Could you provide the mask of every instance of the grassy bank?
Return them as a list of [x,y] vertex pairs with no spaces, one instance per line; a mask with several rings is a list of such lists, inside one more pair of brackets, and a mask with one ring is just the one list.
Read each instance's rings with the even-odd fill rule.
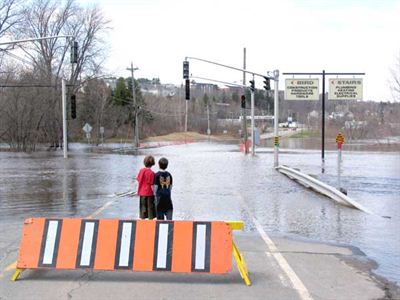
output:
[[290,136],[290,138],[305,138],[318,137],[319,135],[320,134],[316,131],[308,130],[302,130]]

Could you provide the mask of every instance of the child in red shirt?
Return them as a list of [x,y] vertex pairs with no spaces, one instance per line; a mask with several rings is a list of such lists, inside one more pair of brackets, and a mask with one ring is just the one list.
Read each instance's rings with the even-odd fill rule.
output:
[[143,219],[147,218],[150,219],[154,219],[156,216],[155,203],[155,199],[153,190],[153,186],[155,174],[150,168],[155,164],[154,156],[146,156],[144,159],[144,163],[145,167],[140,170],[137,176],[138,184],[138,193],[137,193],[140,197],[140,218]]

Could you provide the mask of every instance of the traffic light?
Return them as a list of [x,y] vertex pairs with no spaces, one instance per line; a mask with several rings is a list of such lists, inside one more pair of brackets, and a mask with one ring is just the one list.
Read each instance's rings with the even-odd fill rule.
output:
[[190,81],[191,80],[187,79],[185,81],[185,98],[186,100],[190,100]]
[[270,78],[266,77],[263,78],[266,79],[262,82],[264,82],[264,89],[268,91],[271,90],[270,83]]
[[245,109],[246,107],[246,100],[245,95],[242,95],[241,98],[241,108]]
[[255,81],[253,80],[248,81],[250,82],[250,89],[253,93],[255,90]]
[[187,61],[183,61],[183,79],[189,79],[189,62]]
[[78,61],[78,42],[74,41],[72,46],[71,47],[71,57],[70,62],[73,63],[77,63]]
[[76,119],[76,97],[75,95],[71,95],[71,100],[70,104],[71,112],[71,117],[72,119]]

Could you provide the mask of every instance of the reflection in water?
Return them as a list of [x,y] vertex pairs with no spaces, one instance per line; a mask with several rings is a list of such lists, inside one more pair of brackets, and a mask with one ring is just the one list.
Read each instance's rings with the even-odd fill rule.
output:
[[76,167],[76,160],[69,160],[64,162],[63,167],[64,167],[64,171],[62,175],[63,177],[63,197],[65,209],[72,215],[76,215],[78,211],[77,203],[78,199],[77,197],[79,188],[77,183],[78,181],[78,177],[76,172],[70,172],[70,170],[74,170]]
[[[72,149],[70,158],[66,162],[60,153],[37,153],[30,155],[11,153],[0,153],[0,222],[15,218],[21,219],[34,216],[75,216],[84,217],[92,213],[109,200],[109,195],[130,189],[136,175],[143,164],[144,155],[151,154],[158,160],[162,155],[170,160],[168,169],[175,179],[172,195],[174,206],[174,218],[179,219],[202,220],[245,220],[245,231],[254,231],[253,216],[258,220],[266,231],[281,234],[294,234],[298,236],[328,242],[337,242],[354,245],[380,264],[378,273],[394,280],[400,280],[398,252],[400,241],[398,230],[400,226],[400,177],[400,158],[398,154],[382,153],[353,153],[344,151],[342,185],[349,191],[349,196],[379,215],[390,215],[391,219],[367,215],[357,210],[337,205],[330,200],[299,185],[273,169],[273,153],[260,153],[255,156],[245,156],[237,150],[237,146],[204,143],[149,149],[141,152],[139,156],[127,155],[87,153],[81,150]],[[337,184],[337,152],[327,151],[322,174],[320,151],[300,151],[280,154],[280,163],[296,168],[307,174],[312,174],[330,185]],[[104,211],[103,217],[138,218],[138,202],[137,198],[122,198]],[[253,215],[251,216],[243,206],[244,201]]]
[[341,210],[337,210],[337,216],[336,220],[337,232],[338,236],[343,236],[342,231],[342,225],[341,214]]

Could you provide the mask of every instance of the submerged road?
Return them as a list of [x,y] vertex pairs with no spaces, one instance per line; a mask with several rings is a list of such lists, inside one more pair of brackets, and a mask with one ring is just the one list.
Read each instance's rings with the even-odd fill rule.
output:
[[[396,271],[381,265],[396,265],[396,248],[400,243],[395,228],[400,219],[397,211],[392,211],[397,199],[389,195],[383,196],[375,185],[380,202],[374,205],[373,198],[364,197],[361,186],[356,186],[355,196],[363,195],[362,199],[356,199],[382,215],[391,215],[391,219],[378,219],[358,211],[337,205],[326,198],[301,187],[272,169],[273,157],[271,153],[261,153],[255,157],[245,156],[237,151],[237,146],[204,143],[148,149],[139,156],[87,153],[77,147],[72,151],[70,160],[64,161],[60,154],[38,153],[32,155],[1,153],[0,246],[0,299],[100,299],[105,298],[128,299],[187,299],[189,294],[192,299],[371,299],[396,297],[396,287],[369,271],[377,266],[369,257],[378,261],[382,276],[396,280]],[[18,282],[9,281],[18,250],[23,220],[28,217],[37,216],[55,217],[138,218],[138,200],[134,197],[112,197],[115,193],[127,191],[132,188],[132,181],[142,164],[144,154],[151,154],[158,158],[165,155],[170,161],[169,171],[174,175],[174,219],[186,220],[244,220],[246,225],[244,233],[234,233],[234,237],[246,260],[253,285],[249,288],[244,285],[235,267],[230,274],[221,276],[188,274],[64,271],[47,270],[25,271]],[[318,154],[312,152],[284,153],[280,160],[295,167],[309,167],[305,171],[315,173],[320,171],[312,161]],[[326,170],[320,177],[326,181],[334,181],[331,166],[328,155]],[[379,253],[379,245],[383,242],[392,246],[394,251],[386,248]],[[397,157],[385,156],[391,166]],[[398,181],[389,181],[394,189],[398,188]],[[376,236],[376,227],[383,231],[380,237]],[[363,173],[364,181],[368,182],[368,174]],[[354,180],[354,174],[350,173],[348,181]],[[390,170],[381,175],[391,177]],[[355,247],[359,247],[367,256]]]

